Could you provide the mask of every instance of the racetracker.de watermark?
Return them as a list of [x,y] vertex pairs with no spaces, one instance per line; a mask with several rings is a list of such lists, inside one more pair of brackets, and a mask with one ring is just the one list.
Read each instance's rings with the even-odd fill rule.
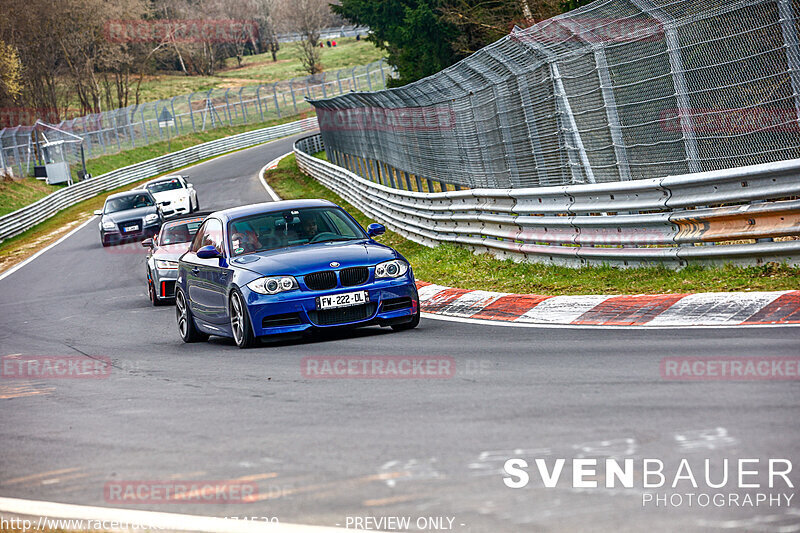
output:
[[629,17],[619,18],[577,17],[568,17],[547,19],[543,21],[533,20],[516,21],[516,26],[528,28],[512,31],[511,38],[520,42],[554,44],[569,42],[588,43],[655,42],[664,40],[664,28],[657,20],[650,18],[639,18]]
[[689,127],[696,133],[717,133],[732,134],[768,132],[791,133],[795,134],[800,133],[800,124],[797,119],[797,110],[794,106],[783,108],[772,108],[758,107],[746,109],[728,108],[715,109],[709,108],[698,108],[684,109],[674,108],[661,111],[659,121],[662,131],[669,132],[680,132]]
[[660,363],[660,374],[664,380],[690,381],[781,381],[800,380],[800,357],[667,357],[662,359]]
[[377,131],[435,132],[453,130],[455,126],[455,114],[448,106],[424,106],[420,107],[386,108],[368,107],[341,109],[317,109],[319,126],[322,131],[360,131],[364,130]]
[[210,504],[250,503],[259,495],[258,484],[252,481],[227,480],[124,480],[120,481],[107,482],[104,487],[104,498],[106,503],[121,504],[197,503]]
[[448,356],[309,356],[301,358],[301,373],[303,377],[314,379],[449,379],[455,376],[456,369],[455,358]]
[[3,356],[0,360],[0,377],[8,379],[99,379],[106,378],[110,375],[112,367],[111,357],[101,356],[64,356],[22,355],[16,354]]
[[122,43],[158,43],[165,42],[188,43],[240,43],[244,41],[258,40],[259,31],[257,22],[250,20],[213,19],[173,20],[166,19],[162,20],[112,20],[105,23],[104,30],[105,37],[109,42]]

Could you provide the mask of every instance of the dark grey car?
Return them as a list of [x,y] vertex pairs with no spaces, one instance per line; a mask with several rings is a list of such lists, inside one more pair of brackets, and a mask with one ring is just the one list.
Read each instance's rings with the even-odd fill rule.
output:
[[163,215],[153,196],[147,190],[135,190],[111,195],[106,199],[103,210],[94,211],[100,217],[99,227],[101,243],[105,246],[131,240],[142,240],[158,233],[163,222]]
[[141,243],[148,251],[146,265],[146,274],[148,293],[151,303],[156,306],[173,301],[177,272],[178,260],[189,248],[194,237],[205,217],[212,212],[208,211],[187,215],[166,221],[158,234],[151,239],[146,239]]

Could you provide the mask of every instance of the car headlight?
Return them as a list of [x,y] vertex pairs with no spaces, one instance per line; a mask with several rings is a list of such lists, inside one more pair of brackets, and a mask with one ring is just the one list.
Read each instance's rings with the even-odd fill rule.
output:
[[176,270],[178,267],[178,263],[173,261],[163,260],[156,260],[155,263],[157,269],[162,270]]
[[102,223],[102,226],[104,230],[112,230],[116,229],[116,225],[114,222],[110,221],[106,221]]
[[158,214],[154,213],[152,213],[145,216],[145,223],[151,223],[156,222],[159,218]]
[[247,284],[247,287],[254,291],[261,294],[272,295],[282,292],[297,289],[299,286],[295,278],[291,276],[282,276],[280,277],[265,277],[257,279]]
[[401,260],[390,260],[376,265],[375,270],[375,278],[396,278],[402,276],[408,271],[409,265]]

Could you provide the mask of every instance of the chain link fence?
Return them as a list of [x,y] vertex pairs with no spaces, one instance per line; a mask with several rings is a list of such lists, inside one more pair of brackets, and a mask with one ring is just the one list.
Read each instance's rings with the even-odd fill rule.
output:
[[728,168],[800,157],[800,52],[797,17],[800,0],[598,0],[586,6],[525,29],[515,28],[509,35],[439,73],[401,88],[314,100],[326,149],[351,170],[367,178],[371,168],[388,166],[401,173],[470,188],[512,188],[625,181]]
[[[386,78],[393,73],[381,60],[370,64],[267,84],[202,91],[85,116],[63,121],[48,129],[44,139],[35,133],[36,126],[19,126],[0,130],[0,170],[9,169],[18,177],[31,175],[34,166],[44,163],[41,149],[43,140],[51,146],[78,136],[83,138],[85,159],[122,151],[194,132],[229,126],[260,123],[295,115],[313,109],[307,100],[339,95],[354,91],[378,90],[386,87]],[[72,143],[59,148],[58,156],[73,164],[81,162],[80,143]]]

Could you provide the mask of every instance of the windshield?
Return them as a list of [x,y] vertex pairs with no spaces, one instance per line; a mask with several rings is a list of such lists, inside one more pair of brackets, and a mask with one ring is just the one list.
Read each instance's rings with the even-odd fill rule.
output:
[[146,193],[139,194],[109,199],[106,203],[104,210],[106,214],[156,205],[150,195]]
[[162,230],[161,236],[159,242],[160,245],[167,245],[191,242],[204,219],[201,217],[197,218],[178,221],[166,224]]
[[338,208],[321,207],[272,212],[246,217],[232,221],[229,226],[230,248],[234,256],[260,251],[264,251],[293,246],[299,246],[322,242],[341,241],[368,238],[364,232],[345,212]]
[[151,184],[146,186],[147,190],[153,193],[158,193],[171,190],[180,189],[184,187],[179,178],[173,178],[173,179],[159,182]]

